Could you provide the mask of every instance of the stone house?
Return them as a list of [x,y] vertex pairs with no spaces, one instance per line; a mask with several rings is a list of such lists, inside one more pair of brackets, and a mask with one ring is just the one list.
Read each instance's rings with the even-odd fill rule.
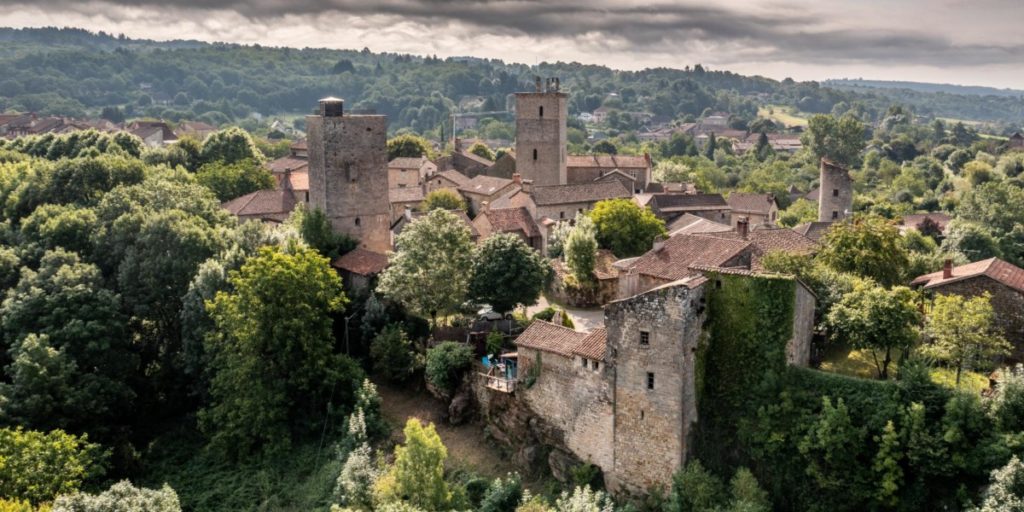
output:
[[382,272],[388,263],[387,255],[360,248],[356,248],[331,262],[332,267],[340,273],[346,293],[360,293],[371,290],[374,278]]
[[734,240],[747,241],[751,243],[753,247],[749,268],[756,271],[764,270],[761,264],[762,258],[770,252],[785,252],[800,255],[813,255],[819,248],[819,243],[790,229],[771,226],[750,227],[749,222],[741,218],[735,230],[703,233],[706,236]]
[[819,216],[818,221],[827,222],[833,222],[845,219],[853,213],[853,182],[848,170],[838,164],[822,158],[820,162],[819,193],[818,201],[819,209]]
[[388,164],[388,170],[389,188],[403,188],[420,186],[428,177],[433,175],[437,170],[437,166],[424,156],[417,158],[398,157],[391,160]]
[[406,210],[417,210],[425,198],[425,195],[422,187],[417,186],[406,188],[393,188],[388,190],[388,194],[390,207],[390,222],[393,223],[405,214]]
[[804,236],[813,241],[818,242],[822,239],[832,225],[832,221],[814,221],[797,225],[792,228],[793,231]]
[[485,207],[471,222],[479,234],[481,241],[486,239],[495,234],[502,233],[511,233],[520,237],[528,245],[544,255],[544,238],[541,230],[526,207],[499,209]]
[[514,180],[483,175],[478,175],[459,186],[458,190],[467,200],[469,204],[471,212],[480,212],[484,202],[489,204],[502,195],[511,191],[515,185]]
[[242,220],[254,220],[273,223],[279,223],[285,221],[301,201],[292,190],[282,189],[275,189],[271,190],[260,190],[223,203],[221,207]]
[[689,213],[713,221],[725,224],[730,223],[731,215],[731,209],[724,197],[720,194],[691,194],[663,193],[661,194],[652,194],[647,204],[658,217],[669,222],[682,215]]
[[618,171],[623,181],[630,180],[632,185],[627,187],[635,193],[641,193],[652,180],[652,162],[649,154],[639,155],[570,155],[567,159],[567,184],[583,184],[601,180]]
[[536,206],[535,218],[539,219],[547,217],[553,220],[572,220],[576,214],[588,211],[599,201],[611,199],[632,197],[632,192],[616,180],[611,181],[597,182],[576,185],[536,186],[532,188],[532,199]]
[[777,220],[779,209],[774,197],[772,194],[734,192],[729,194],[727,202],[731,210],[730,222],[732,226],[736,227],[741,218],[746,218],[751,226],[759,226],[765,224],[774,224]]
[[690,267],[697,266],[750,268],[756,248],[749,240],[721,238],[706,234],[676,235],[664,241],[656,242],[654,248],[638,257],[621,260],[615,264],[619,271],[618,294],[619,298],[632,296],[671,282],[701,274]]
[[1024,136],[1020,132],[1016,132],[1008,138],[1008,149],[1024,149]]
[[988,259],[954,267],[950,259],[946,261],[943,270],[918,277],[911,282],[911,286],[933,294],[953,294],[968,297],[975,297],[989,292],[996,321],[1004,336],[1013,346],[1012,361],[1024,361],[1024,269],[997,258]]
[[162,121],[133,121],[126,126],[125,130],[143,140],[146,146],[153,148],[176,142],[178,138],[168,124]]
[[445,170],[434,174],[425,182],[426,194],[439,189],[447,188],[457,192],[459,188],[469,182],[470,178],[463,174],[455,170]]

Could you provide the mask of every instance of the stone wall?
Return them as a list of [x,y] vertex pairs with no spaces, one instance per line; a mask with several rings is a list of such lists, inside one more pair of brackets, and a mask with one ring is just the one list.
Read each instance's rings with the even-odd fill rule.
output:
[[567,94],[559,92],[535,92],[515,94],[516,108],[516,171],[526,180],[533,180],[534,186],[562,185],[567,184]]
[[1008,287],[984,275],[969,279],[953,282],[934,289],[935,293],[960,295],[968,297],[980,296],[986,292],[990,294],[996,322],[1005,337],[1013,346],[1012,361],[1024,361],[1024,294]]
[[609,488],[616,492],[643,493],[653,486],[669,486],[672,476],[685,462],[689,433],[697,418],[695,359],[701,332],[703,309],[703,289],[681,285],[657,289],[629,299],[609,304],[605,310],[608,339],[608,361],[614,388],[614,465],[607,481]]
[[363,248],[382,253],[390,250],[390,205],[389,201],[386,138],[387,120],[385,116],[352,115],[334,116],[311,115],[306,117],[309,154],[309,196],[311,206],[321,208],[330,220],[334,231],[347,234],[358,240]]
[[799,282],[796,285],[793,325],[793,337],[787,344],[786,351],[787,363],[796,366],[808,366],[810,357],[810,347],[814,332],[814,317],[816,300],[812,292]]
[[819,221],[828,222],[845,219],[848,213],[852,214],[853,194],[853,183],[848,171],[838,165],[832,164],[823,159],[820,164],[819,195]]

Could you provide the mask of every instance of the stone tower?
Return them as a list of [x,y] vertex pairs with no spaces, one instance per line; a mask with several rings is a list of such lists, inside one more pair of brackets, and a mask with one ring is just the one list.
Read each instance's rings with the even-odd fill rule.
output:
[[704,290],[702,277],[663,286],[634,297],[610,303],[604,310],[608,341],[606,357],[614,391],[613,436],[614,462],[610,472],[605,468],[610,489],[643,494],[651,486],[665,484],[686,461],[691,427],[697,419],[696,353],[701,337],[704,307]]
[[524,179],[533,180],[533,186],[567,185],[567,95],[560,92],[559,78],[548,78],[542,88],[541,79],[537,76],[535,92],[515,93],[516,119],[516,170]]
[[336,232],[347,234],[359,241],[360,247],[382,253],[390,250],[390,212],[388,185],[386,137],[387,121],[386,116],[344,114],[343,99],[326,98],[319,101],[319,114],[306,117],[309,160],[309,204],[324,211]]
[[819,221],[826,222],[840,221],[852,214],[853,194],[853,185],[852,180],[847,169],[822,157],[820,164],[819,195]]

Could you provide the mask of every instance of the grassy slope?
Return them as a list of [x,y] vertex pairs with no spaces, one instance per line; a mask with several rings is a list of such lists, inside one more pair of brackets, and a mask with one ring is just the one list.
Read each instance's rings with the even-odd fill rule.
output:
[[[832,345],[826,351],[825,358],[821,365],[821,370],[852,376],[864,378],[876,378],[876,371],[873,359],[868,351],[851,350],[847,347]],[[986,375],[978,372],[965,372],[961,377],[960,389],[974,393],[979,393],[988,387],[988,379]],[[945,368],[936,368],[931,371],[931,378],[935,382],[951,389],[955,387],[955,371]],[[890,375],[894,376],[898,369],[898,362],[894,362],[889,371]]]
[[807,120],[804,114],[791,107],[776,105],[767,105],[760,108],[757,116],[771,119],[788,127],[793,127],[798,126],[803,127],[807,127]]

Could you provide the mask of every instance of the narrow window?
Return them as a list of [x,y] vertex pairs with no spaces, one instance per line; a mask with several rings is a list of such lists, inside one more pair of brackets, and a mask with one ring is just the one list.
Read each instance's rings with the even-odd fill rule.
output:
[[832,211],[832,219],[834,220],[838,219],[838,211]]
[[587,367],[587,362],[586,358],[582,358],[581,356],[581,359],[582,367],[585,368]]
[[533,160],[537,160],[538,158],[538,151],[535,147],[535,149],[533,149]]
[[640,345],[646,346],[649,345],[649,332],[645,331],[640,331]]
[[654,388],[654,373],[647,372],[647,389],[649,390],[653,390]]
[[355,227],[356,226],[360,226],[360,218],[358,217],[357,216],[354,220]]
[[599,369],[599,365],[598,361],[595,360],[591,362],[591,366],[592,370],[596,371]]
[[544,108],[545,107],[541,106],[539,108],[539,117],[543,117],[544,115]]
[[565,217],[565,213],[566,212],[562,211],[559,213],[560,219],[564,219]]
[[839,190],[837,189],[833,189],[832,193],[833,197],[838,197],[839,195]]
[[644,410],[641,410],[640,413],[640,419],[643,420],[645,416]]

